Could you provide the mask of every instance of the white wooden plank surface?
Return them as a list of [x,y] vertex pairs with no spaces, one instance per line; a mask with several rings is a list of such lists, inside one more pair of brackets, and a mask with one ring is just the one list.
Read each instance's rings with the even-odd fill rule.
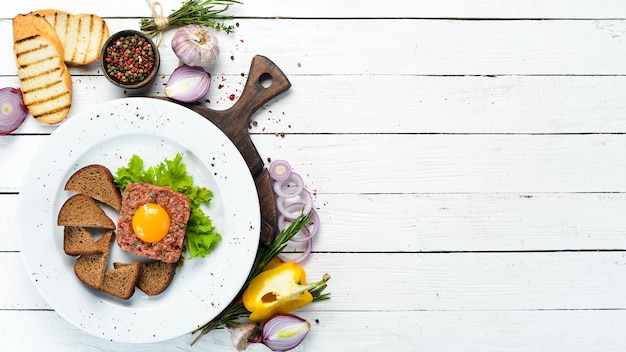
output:
[[[287,135],[283,137],[271,135],[254,135],[253,139],[263,159],[290,159],[295,171],[307,176],[311,188],[323,193],[426,193],[515,192],[624,192],[626,188],[626,140],[618,134],[562,135],[393,135],[350,135]],[[23,157],[32,156],[46,136],[18,136],[3,138],[1,147],[6,153],[5,168],[0,169],[0,176],[4,181],[0,191],[18,191],[27,168],[23,161]]]
[[[391,4],[383,3],[368,4],[357,0],[347,0],[339,2],[325,0],[312,2],[303,0],[284,1],[278,0],[255,0],[253,1],[242,1],[244,5],[232,5],[230,13],[239,17],[290,17],[313,18],[437,18],[536,18],[540,19],[553,18],[574,18],[585,19],[608,18],[624,18],[626,13],[620,0],[599,0],[595,1],[579,0],[570,1],[564,0],[555,0],[547,2],[541,2],[530,0],[466,0],[428,0],[424,1],[410,0],[395,1]],[[74,13],[94,12],[106,17],[145,17],[151,14],[144,1],[130,1],[115,0],[107,1],[108,6],[104,7],[96,2],[85,1],[76,3],[69,0],[55,2],[58,8],[72,8]],[[35,0],[27,2],[21,1],[7,2],[4,6],[3,18],[15,13],[24,13],[37,9],[50,7],[50,2],[45,0]],[[162,0],[164,14],[168,14],[181,5],[182,0]],[[118,9],[123,9],[122,15]]]
[[[622,43],[626,25],[625,21],[615,20],[574,21],[566,20],[544,21],[527,20],[513,21],[412,20],[372,19],[343,21],[332,20],[246,19],[233,35],[220,34],[223,59],[213,70],[231,75],[247,73],[251,57],[257,54],[269,56],[289,75],[512,75],[601,75],[624,74],[626,70],[623,64],[626,48]],[[178,65],[178,59],[164,46],[161,73],[168,74]],[[11,47],[10,20],[3,20],[0,26],[0,46]],[[108,23],[112,32],[138,27],[127,20],[111,19]],[[72,70],[75,74],[98,74],[99,66],[93,64],[86,67]],[[15,65],[2,65],[0,75],[15,75]],[[11,52],[7,50],[1,55],[4,60],[11,61]],[[168,44],[174,32],[168,31],[163,44]],[[267,45],[267,34],[272,32],[272,45]],[[232,55],[236,60],[228,60]]]
[[[264,159],[288,158],[313,191],[323,225],[311,259],[305,264],[310,278],[330,272],[332,300],[310,306],[298,313],[316,324],[300,351],[623,351],[626,303],[624,276],[626,223],[625,100],[625,62],[626,5],[620,0],[583,1],[405,0],[387,4],[349,0],[340,2],[256,0],[232,7],[239,27],[234,35],[220,35],[223,60],[212,69],[213,86],[205,105],[222,110],[234,104],[227,96],[240,93],[253,54],[266,54],[286,72],[294,87],[254,115],[253,139]],[[230,350],[227,332],[218,331],[191,348],[189,335],[159,344],[139,345],[118,344],[87,335],[60,318],[39,295],[22,265],[17,238],[17,207],[22,178],[30,159],[55,128],[29,120],[12,136],[0,136],[0,267],[0,300],[0,351],[79,351]],[[3,4],[0,19],[0,86],[18,85],[11,51],[10,20],[16,13],[47,7],[104,15],[113,31],[138,27],[138,18],[150,14],[144,1],[83,2],[30,0]],[[103,101],[136,94],[114,89],[100,74],[97,64],[72,69],[74,90],[72,116]],[[148,94],[163,95],[163,85],[177,62],[167,46],[171,31],[166,33],[161,74]],[[166,11],[180,5],[180,0],[162,0]],[[265,351],[261,345],[248,350]]]
[[[306,263],[308,281],[321,278],[324,273],[330,273],[331,300],[316,303],[306,307],[306,311],[328,312],[341,311],[394,311],[503,310],[543,310],[626,309],[626,282],[613,279],[626,275],[626,256],[622,251],[589,253],[585,252],[489,253],[315,253]],[[7,270],[0,273],[0,279],[13,285],[3,285],[0,291],[4,299],[0,304],[1,309],[37,310],[50,308],[39,295],[31,281],[31,276],[37,278],[37,273],[28,273],[24,270]],[[0,261],[4,266],[18,269],[23,264],[19,253],[6,253],[0,256]],[[358,246],[353,246],[352,250],[358,251]]]

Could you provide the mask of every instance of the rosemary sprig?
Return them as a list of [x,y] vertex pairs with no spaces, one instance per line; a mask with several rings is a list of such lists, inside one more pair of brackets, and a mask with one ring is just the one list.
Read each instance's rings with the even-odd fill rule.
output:
[[233,25],[226,26],[218,20],[229,20],[234,17],[224,14],[232,4],[241,4],[241,2],[236,0],[186,0],[181,7],[168,16],[166,24],[162,24],[158,19],[152,18],[143,18],[140,22],[140,30],[152,37],[157,35],[168,27],[178,27],[190,24],[197,24],[209,27],[218,30],[223,30],[230,34],[234,29]]
[[[222,328],[228,325],[234,324],[238,320],[249,316],[250,312],[246,310],[242,302],[241,297],[243,292],[248,286],[251,280],[264,270],[264,268],[286,248],[287,242],[297,234],[311,219],[311,215],[305,216],[301,213],[293,222],[289,227],[283,230],[269,246],[261,246],[258,250],[251,270],[242,289],[235,300],[229,304],[226,309],[212,320],[203,326],[193,331],[192,334],[199,333],[190,344],[192,345],[196,342],[203,336],[213,330]],[[328,286],[325,282],[323,284],[310,290],[314,302],[329,299],[329,294],[322,294],[323,290]],[[325,273],[323,280],[327,282],[330,277]]]

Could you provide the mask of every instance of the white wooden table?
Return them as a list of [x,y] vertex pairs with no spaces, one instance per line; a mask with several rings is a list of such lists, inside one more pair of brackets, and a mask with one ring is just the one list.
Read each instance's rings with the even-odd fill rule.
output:
[[[252,56],[262,54],[273,60],[289,77],[293,87],[254,115],[257,124],[250,131],[263,158],[288,159],[313,191],[323,226],[305,269],[311,278],[329,272],[332,300],[308,306],[297,313],[314,324],[300,351],[626,351],[626,44],[626,3],[622,0],[582,1],[483,0],[311,1],[254,0],[230,8],[239,26],[232,35],[220,35],[221,58],[212,69],[213,83],[206,106],[220,110],[234,104],[227,96],[241,93]],[[191,335],[153,344],[122,344],[93,337],[65,321],[42,299],[24,268],[18,243],[17,209],[22,178],[34,154],[55,129],[30,119],[19,129],[0,141],[0,351],[233,351],[227,331],[215,331],[190,347]],[[11,17],[41,8],[55,8],[75,13],[92,12],[105,18],[112,32],[138,28],[138,18],[151,15],[144,1],[109,0],[104,2],[22,0],[3,3],[0,14],[0,86],[19,86],[12,50]],[[74,101],[70,117],[93,105],[129,95],[104,79],[96,64],[72,69]],[[163,48],[160,80],[163,84],[178,62],[167,45]],[[180,6],[180,1],[162,0],[166,13]],[[148,94],[163,97],[162,84]],[[265,351],[264,346],[254,345],[249,351]]]

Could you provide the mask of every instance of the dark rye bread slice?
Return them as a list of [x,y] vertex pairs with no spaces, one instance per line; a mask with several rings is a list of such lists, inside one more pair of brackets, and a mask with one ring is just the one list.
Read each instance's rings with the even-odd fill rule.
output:
[[66,183],[64,189],[68,191],[79,193],[89,196],[101,202],[110,206],[119,211],[121,209],[122,201],[121,193],[114,183],[114,179],[110,170],[106,166],[95,164],[84,166],[73,174]]
[[64,252],[68,255],[72,256],[101,254],[103,253],[102,249],[97,245],[91,233],[86,228],[78,226],[64,226]]
[[94,199],[88,196],[81,194],[76,194],[69,198],[62,206],[59,212],[57,223],[60,226],[79,226],[89,228],[98,228],[114,230],[116,227],[114,222],[106,214]]
[[[152,261],[150,262],[141,262],[139,277],[136,284],[141,291],[150,296],[158,295],[164,291],[170,284],[175,273],[176,263],[168,263],[160,261]],[[115,262],[114,265],[115,268],[120,268],[134,264],[127,264]]]
[[115,235],[113,231],[107,231],[96,243],[102,254],[82,255],[77,258],[74,265],[74,272],[81,282],[90,287],[101,291],[103,287],[105,273],[108,262],[110,251],[115,238]]
[[134,294],[135,286],[140,274],[140,262],[127,265],[109,270],[105,272],[104,277],[102,291],[118,298],[126,300],[130,298]]

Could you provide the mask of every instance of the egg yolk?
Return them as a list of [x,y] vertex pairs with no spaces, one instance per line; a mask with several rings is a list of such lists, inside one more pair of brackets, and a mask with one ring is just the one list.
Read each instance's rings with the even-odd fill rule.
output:
[[152,243],[162,240],[169,231],[170,225],[170,217],[166,210],[158,204],[148,203],[137,209],[132,219],[132,224],[133,230],[137,237],[143,241]]

